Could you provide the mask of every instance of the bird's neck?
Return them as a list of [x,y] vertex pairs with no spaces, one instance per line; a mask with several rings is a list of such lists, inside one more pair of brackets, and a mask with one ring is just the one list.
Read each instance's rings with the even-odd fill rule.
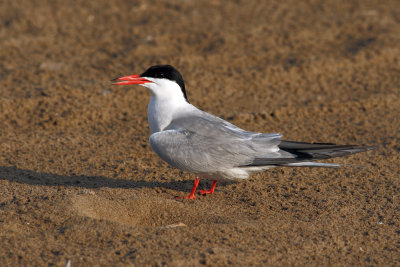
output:
[[151,132],[151,134],[162,131],[168,126],[173,119],[177,117],[180,112],[185,112],[190,110],[194,107],[188,103],[184,98],[167,98],[167,99],[160,97],[156,96],[152,94],[150,101],[148,105],[148,121]]

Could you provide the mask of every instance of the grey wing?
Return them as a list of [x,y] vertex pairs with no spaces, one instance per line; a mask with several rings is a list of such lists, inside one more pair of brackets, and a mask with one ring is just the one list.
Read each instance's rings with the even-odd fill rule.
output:
[[206,173],[224,169],[229,169],[235,167],[250,165],[256,158],[263,157],[272,157],[270,158],[282,157],[278,147],[280,141],[281,135],[275,133],[269,134],[264,134],[245,131],[223,120],[211,115],[204,116],[193,116],[175,119],[171,123],[164,131],[155,133],[150,138],[150,144],[153,150],[164,160],[173,166],[185,171],[197,173],[202,172]]

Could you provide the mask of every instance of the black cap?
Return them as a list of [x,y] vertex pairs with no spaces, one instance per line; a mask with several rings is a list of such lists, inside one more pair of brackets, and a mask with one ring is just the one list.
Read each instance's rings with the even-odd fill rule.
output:
[[176,82],[180,87],[186,100],[187,101],[188,101],[185,89],[185,86],[184,81],[182,76],[175,68],[170,65],[154,65],[156,66],[152,66],[140,75],[140,77],[159,78],[163,78]]

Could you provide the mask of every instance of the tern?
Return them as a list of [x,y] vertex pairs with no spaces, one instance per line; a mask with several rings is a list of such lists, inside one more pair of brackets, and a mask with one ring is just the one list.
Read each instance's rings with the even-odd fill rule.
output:
[[173,67],[169,65],[157,65],[151,67],[141,74],[125,76],[112,80],[114,85],[140,85],[148,88],[152,96],[148,104],[148,121],[151,133],[149,140],[152,150],[162,159],[174,167],[186,172],[195,174],[194,186],[189,196],[179,197],[185,199],[195,199],[195,192],[199,183],[199,178],[214,180],[210,190],[200,190],[200,194],[212,194],[218,180],[235,179],[247,179],[251,173],[263,171],[275,167],[339,167],[341,164],[323,163],[314,161],[342,156],[370,150],[374,148],[370,146],[344,145],[339,145],[328,143],[308,143],[282,140],[282,135],[278,133],[263,133],[246,131],[220,118],[203,111],[189,103],[186,93],[184,81],[181,74]]

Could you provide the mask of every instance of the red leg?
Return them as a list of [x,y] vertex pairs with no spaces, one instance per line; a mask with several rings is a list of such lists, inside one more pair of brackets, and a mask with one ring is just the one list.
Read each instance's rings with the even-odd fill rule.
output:
[[208,194],[213,194],[214,190],[216,186],[217,180],[214,180],[212,185],[210,189],[211,190],[201,190],[200,189],[199,194],[203,195]]
[[178,197],[175,199],[195,199],[195,195],[194,195],[196,190],[199,183],[199,179],[200,178],[196,177],[194,182],[194,186],[193,187],[190,195],[185,197]]

